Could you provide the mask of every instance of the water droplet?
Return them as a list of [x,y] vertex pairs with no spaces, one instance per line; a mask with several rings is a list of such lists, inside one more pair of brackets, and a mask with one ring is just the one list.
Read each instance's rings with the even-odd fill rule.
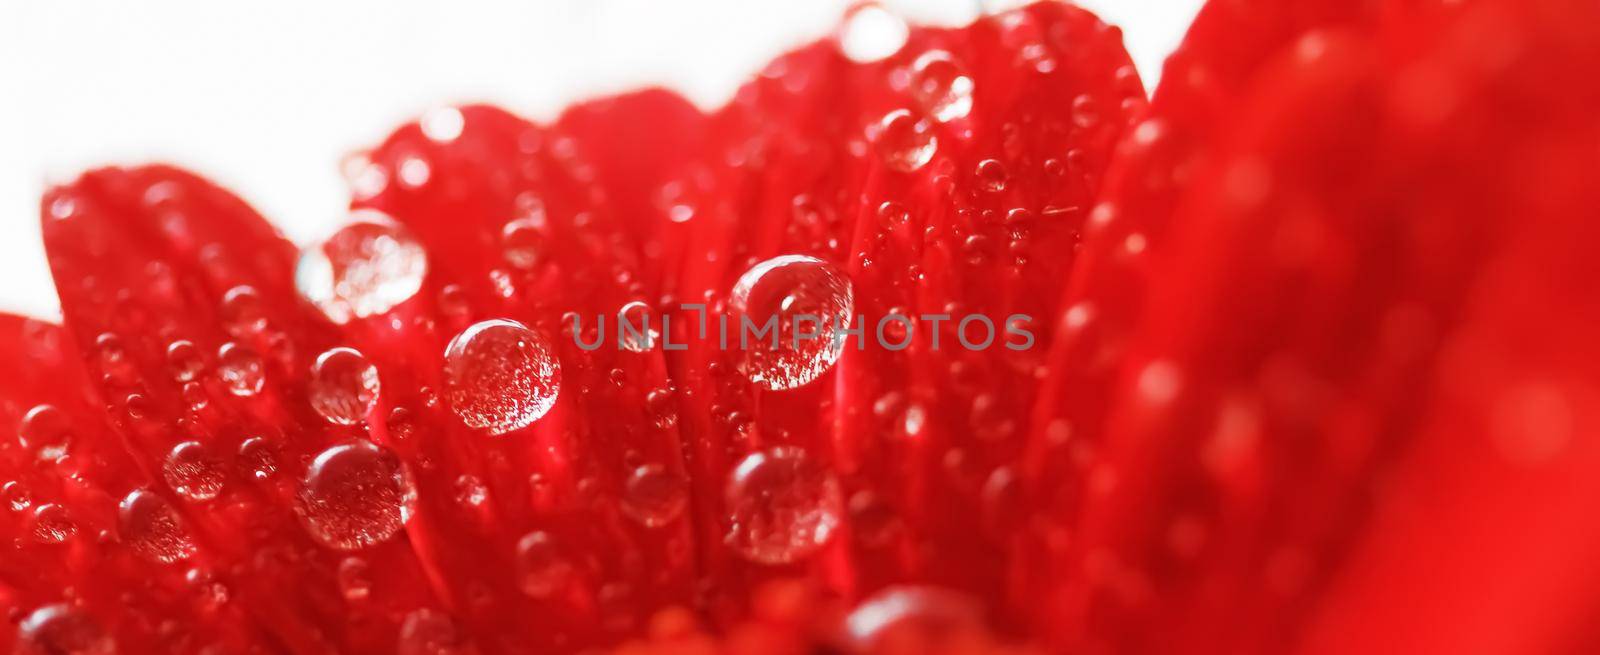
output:
[[123,500],[119,508],[119,525],[123,541],[136,553],[152,562],[169,563],[190,558],[197,550],[191,536],[183,524],[179,514],[163,497],[143,489],[130,492]]
[[373,585],[368,564],[365,560],[358,557],[348,557],[341,561],[337,574],[337,582],[342,595],[347,602],[359,602],[368,598]]
[[929,123],[903,108],[889,113],[869,131],[869,139],[873,142],[880,157],[886,166],[901,172],[914,172],[931,161],[938,147],[937,139]]
[[194,501],[205,501],[216,497],[224,485],[225,475],[222,462],[210,454],[205,446],[194,440],[178,444],[169,454],[163,465],[163,475],[169,486],[178,494]]
[[657,464],[647,464],[637,467],[627,480],[622,500],[622,509],[631,518],[648,527],[658,527],[674,521],[681,515],[687,504],[688,494],[688,483],[683,477],[669,471]]
[[33,534],[40,543],[61,543],[77,534],[77,526],[70,514],[64,507],[51,503],[36,506],[33,518]]
[[974,85],[973,80],[949,53],[939,50],[932,50],[919,57],[913,65],[911,92],[926,113],[942,123],[966,117],[972,108]]
[[501,244],[505,260],[514,267],[526,270],[536,268],[548,255],[548,243],[544,234],[542,206],[534,217],[527,216],[510,221],[501,230]]
[[238,464],[251,476],[257,480],[265,480],[273,476],[278,471],[278,456],[276,447],[262,437],[252,437],[245,440],[240,444],[238,452]]
[[478,477],[470,474],[465,474],[456,479],[456,502],[465,508],[472,509],[481,507],[488,499],[488,489]]
[[[745,351],[744,371],[751,381],[771,390],[792,389],[812,382],[832,367],[843,351],[846,342],[839,333],[854,321],[852,287],[849,280],[828,263],[809,256],[787,255],[761,262],[742,275],[734,287],[729,303],[734,325],[731,331],[748,336],[737,345]],[[760,336],[754,334],[770,323],[775,332]]]
[[975,173],[978,183],[984,190],[997,193],[1005,189],[1008,179],[1008,173],[1002,163],[993,159],[984,159],[977,165]]
[[444,613],[430,609],[418,609],[407,615],[402,624],[396,649],[397,655],[467,655],[476,651],[451,617]]
[[534,531],[524,536],[517,545],[515,562],[518,585],[526,595],[537,598],[548,597],[558,589],[574,571],[571,559],[563,553],[560,547],[549,534],[541,531]]
[[881,652],[886,642],[910,648],[904,652],[924,652],[936,644],[950,643],[952,637],[963,634],[971,635],[984,629],[982,606],[977,601],[958,592],[931,587],[893,586],[881,590],[858,605],[845,619],[845,630],[854,652]]
[[631,352],[648,352],[654,348],[656,338],[659,334],[659,323],[650,307],[644,302],[635,301],[625,304],[617,313],[617,333],[619,345],[624,349]]
[[177,382],[184,383],[193,381],[203,369],[204,363],[199,350],[194,343],[187,340],[177,340],[169,344],[166,352],[168,367],[173,377]]
[[354,318],[364,318],[384,313],[415,295],[420,288],[427,270],[426,252],[408,230],[380,212],[372,210],[357,210],[350,215],[350,223],[325,240],[314,243],[302,250],[295,272],[295,284],[300,295],[317,306],[335,323],[344,324]]
[[1071,109],[1071,116],[1074,124],[1082,129],[1091,129],[1100,124],[1101,114],[1098,104],[1093,97],[1086,94],[1077,96],[1073,101]]
[[66,604],[53,604],[36,609],[25,617],[17,627],[19,655],[113,655],[117,650],[114,640],[87,614]]
[[871,62],[884,59],[899,51],[908,39],[909,28],[905,21],[895,14],[876,4],[865,4],[854,9],[846,17],[838,37],[841,50],[851,60],[859,62]]
[[730,475],[725,491],[725,501],[731,523],[725,542],[747,559],[764,564],[788,564],[812,555],[827,543],[840,521],[842,501],[837,481],[804,451],[794,447],[778,447],[746,456]]
[[453,339],[445,351],[446,393],[452,409],[466,425],[498,435],[525,427],[542,417],[554,404],[560,391],[561,369],[553,350],[542,336],[513,321],[496,319],[475,323]]
[[73,437],[73,427],[65,412],[50,404],[42,404],[31,408],[21,421],[18,428],[18,438],[23,446],[34,451],[41,460],[54,461],[65,455],[71,444]]
[[409,471],[395,455],[379,446],[366,442],[352,442],[331,447],[319,454],[308,469],[301,490],[301,518],[310,535],[326,547],[346,551],[357,550],[387,541],[400,531],[414,510],[415,490]]
[[0,497],[4,498],[7,505],[14,511],[24,511],[30,507],[32,503],[31,495],[21,481],[9,481],[0,490]]
[[252,396],[260,392],[264,385],[264,366],[260,357],[250,348],[231,342],[225,344],[219,349],[217,357],[217,374],[226,389],[235,396],[242,397]]
[[313,408],[329,422],[340,425],[358,425],[376,405],[380,387],[377,369],[357,350],[350,348],[333,348],[319,356],[313,367],[310,388],[310,401]]

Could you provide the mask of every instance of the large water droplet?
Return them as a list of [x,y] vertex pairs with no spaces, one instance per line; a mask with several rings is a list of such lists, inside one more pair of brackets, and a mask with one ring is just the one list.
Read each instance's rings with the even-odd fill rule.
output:
[[794,447],[778,447],[744,457],[730,475],[725,491],[725,501],[731,524],[725,542],[747,559],[764,564],[788,564],[810,556],[825,545],[840,522],[842,501],[837,481],[804,451]]
[[34,510],[33,523],[33,533],[36,540],[42,543],[61,543],[77,534],[77,526],[70,513],[62,506],[52,503],[38,505]]
[[33,611],[22,620],[17,629],[19,655],[113,655],[117,650],[115,642],[91,616],[64,603],[44,606]]
[[319,414],[332,423],[340,425],[355,425],[360,423],[376,404],[380,387],[377,369],[357,350],[350,348],[333,348],[319,356],[313,367],[309,393],[311,405]]
[[415,492],[409,471],[397,457],[388,451],[368,442],[353,442],[334,446],[320,453],[313,461],[306,474],[300,494],[302,521],[312,537],[327,547],[345,551],[356,550],[384,542],[400,531],[414,510]]
[[351,223],[324,240],[306,247],[301,253],[295,274],[296,288],[302,296],[317,306],[334,322],[342,324],[354,318],[363,318],[381,314],[412,297],[420,288],[427,269],[426,252],[408,230],[380,212],[369,210],[359,210],[351,214]]
[[921,168],[931,160],[937,150],[937,139],[929,123],[905,109],[898,109],[886,115],[869,130],[869,137],[885,165],[892,169],[903,172],[913,172]]
[[[754,382],[770,390],[792,389],[813,382],[836,362],[846,345],[839,331],[853,322],[853,291],[849,280],[829,263],[809,256],[788,255],[771,259],[756,265],[740,277],[733,290],[730,305],[734,326],[731,331],[747,336],[736,344],[745,351],[744,373]],[[755,335],[771,320],[776,334]]]
[[164,478],[173,491],[193,501],[203,501],[213,499],[222,489],[226,477],[222,462],[216,458],[200,442],[188,441],[175,446],[165,461],[163,467]]
[[657,464],[646,464],[635,469],[626,482],[621,507],[627,515],[647,527],[656,527],[668,524],[681,515],[687,503],[688,493],[687,481]]
[[543,337],[514,321],[496,319],[477,323],[469,327],[451,341],[445,353],[446,392],[451,408],[466,425],[498,435],[525,427],[542,417],[554,404],[560,391],[561,369],[553,350]]
[[123,541],[136,553],[149,560],[161,563],[170,563],[189,558],[196,552],[196,546],[176,510],[163,497],[143,489],[130,492],[123,500],[119,508],[119,525]]
[[956,62],[950,54],[941,50],[932,50],[919,57],[913,65],[911,84],[911,93],[926,113],[938,121],[945,122],[962,118],[970,112],[973,102],[974,83],[960,64]]

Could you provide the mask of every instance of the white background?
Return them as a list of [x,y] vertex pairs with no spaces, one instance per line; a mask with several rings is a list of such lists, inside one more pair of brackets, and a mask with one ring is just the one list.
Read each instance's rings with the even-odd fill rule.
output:
[[[714,107],[767,59],[793,46],[829,33],[851,0],[436,0],[284,0],[248,3],[205,0],[0,0],[0,310],[52,317],[59,313],[38,236],[38,197],[47,184],[66,181],[88,166],[163,160],[195,169],[239,193],[301,243],[336,226],[347,200],[336,166],[344,153],[376,142],[397,124],[434,105],[487,100],[536,118],[548,118],[570,101],[652,83],[678,88],[701,106]],[[1082,4],[1124,29],[1128,48],[1149,82],[1190,22],[1201,0],[1080,0]],[[979,0],[887,0],[884,5],[926,22],[967,22],[981,9]]]

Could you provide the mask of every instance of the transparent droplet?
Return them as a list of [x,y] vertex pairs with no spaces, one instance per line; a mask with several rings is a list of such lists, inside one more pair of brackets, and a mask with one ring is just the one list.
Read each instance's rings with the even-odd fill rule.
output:
[[136,553],[152,562],[169,563],[190,558],[196,551],[196,547],[179,514],[167,500],[152,492],[140,489],[129,493],[122,501],[119,508],[119,526],[123,542]]
[[17,627],[18,655],[112,655],[118,651],[115,642],[91,616],[62,602],[41,607],[28,614]]
[[426,252],[408,230],[382,213],[372,210],[357,210],[350,215],[350,223],[325,240],[310,245],[302,250],[295,274],[295,283],[299,294],[317,306],[335,323],[344,324],[354,318],[364,318],[384,313],[415,295],[420,288],[427,270]]
[[924,111],[939,122],[946,122],[963,118],[970,113],[973,102],[974,83],[963,67],[947,52],[940,50],[931,50],[918,58],[912,67],[911,92]]
[[887,114],[870,130],[869,136],[885,166],[901,172],[914,172],[930,162],[938,148],[937,139],[929,122],[904,109],[898,109]]
[[527,216],[510,221],[502,228],[501,237],[502,254],[506,261],[514,267],[525,270],[535,268],[546,259],[548,245],[545,237],[541,207],[537,217]]
[[631,352],[648,352],[654,348],[656,339],[659,335],[659,322],[649,306],[645,302],[634,301],[626,304],[617,312],[617,336],[619,345],[624,349]]
[[488,498],[488,490],[484,483],[477,476],[466,474],[459,477],[456,481],[456,500],[463,508],[474,509],[483,506]]
[[1071,109],[1071,114],[1074,124],[1082,129],[1091,129],[1099,125],[1102,118],[1098,104],[1093,97],[1086,94],[1075,97]]
[[656,464],[646,464],[636,468],[626,481],[621,506],[625,514],[647,527],[658,527],[676,520],[683,512],[687,504],[688,494],[688,484],[684,478]]
[[393,453],[368,442],[351,442],[327,448],[314,459],[305,476],[300,493],[302,522],[312,537],[329,548],[346,551],[357,550],[387,541],[400,531],[414,511],[415,489],[408,469]]
[[52,503],[37,505],[34,511],[33,522],[33,532],[35,539],[42,543],[61,543],[77,534],[77,525],[65,507]]
[[378,371],[361,352],[351,348],[334,348],[320,355],[313,366],[309,394],[312,407],[329,422],[340,425],[355,425],[361,423],[376,404],[380,388]]
[[999,192],[1004,190],[1008,181],[1008,172],[1002,163],[993,159],[986,159],[979,162],[975,170],[975,174],[978,184],[985,190],[991,192]]
[[555,593],[574,571],[573,562],[547,532],[535,531],[524,536],[517,545],[515,562],[518,586],[527,595],[537,598],[547,597]]
[[226,478],[223,462],[212,456],[204,445],[195,441],[186,441],[174,447],[163,464],[163,476],[173,491],[193,501],[203,501],[212,499],[221,491]]
[[906,22],[897,15],[876,4],[865,4],[854,9],[846,16],[838,37],[841,51],[849,58],[858,62],[871,62],[884,59],[899,51],[909,38],[909,28]]
[[[853,323],[853,291],[850,282],[831,264],[809,256],[787,255],[761,262],[742,275],[735,285],[729,303],[732,324],[730,332],[742,335],[735,345],[745,353],[744,371],[751,381],[771,390],[792,389],[814,381],[833,366],[845,348],[845,340],[839,332]],[[773,331],[761,336],[755,334],[770,322]]]
[[262,437],[251,437],[241,443],[238,452],[238,464],[248,475],[257,480],[265,480],[273,476],[278,471],[278,455],[276,447]]
[[0,497],[3,497],[6,504],[12,511],[26,511],[32,504],[31,495],[25,485],[19,481],[10,481],[0,488]]
[[55,461],[65,455],[71,444],[73,436],[73,426],[66,413],[51,404],[40,404],[28,411],[18,426],[18,438],[24,447],[35,452],[40,460]]
[[854,652],[880,652],[887,642],[914,652],[926,651],[939,644],[946,644],[959,635],[972,635],[984,630],[982,605],[975,600],[958,592],[934,587],[906,586],[892,586],[881,590],[865,600],[852,611],[845,620],[846,636]]
[[477,652],[449,614],[430,609],[418,609],[408,614],[402,623],[396,648],[397,655],[466,655]]
[[218,352],[217,374],[226,389],[232,394],[239,397],[252,396],[260,392],[264,385],[264,365],[259,355],[247,347],[232,342],[222,345]]
[[365,560],[358,557],[348,557],[340,562],[337,574],[337,580],[342,596],[349,602],[361,602],[369,597],[373,583],[368,564]]
[[168,345],[166,354],[169,371],[177,382],[184,383],[194,381],[205,366],[198,347],[193,343],[187,340],[177,340]]
[[842,501],[837,481],[804,451],[794,447],[777,447],[746,456],[731,473],[725,489],[725,501],[730,523],[725,542],[745,558],[762,564],[787,564],[806,558],[819,550],[828,542],[841,519]]
[[498,435],[525,427],[542,417],[554,404],[560,391],[561,369],[553,350],[543,337],[514,321],[496,319],[475,323],[453,339],[446,349],[444,368],[447,396],[452,409],[466,425]]

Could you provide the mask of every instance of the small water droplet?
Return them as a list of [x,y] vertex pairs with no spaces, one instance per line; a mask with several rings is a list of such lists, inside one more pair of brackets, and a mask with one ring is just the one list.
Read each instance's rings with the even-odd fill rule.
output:
[[40,543],[61,543],[77,534],[77,525],[65,507],[51,503],[38,505],[34,510],[33,523],[33,535]]
[[525,427],[542,417],[554,405],[560,390],[561,368],[552,348],[542,336],[513,321],[496,319],[476,323],[455,337],[445,351],[446,394],[452,409],[467,426],[499,435]]
[[[748,338],[737,345],[745,352],[744,372],[751,381],[771,390],[793,389],[812,382],[832,367],[843,351],[846,342],[838,333],[855,321],[852,284],[831,264],[809,256],[785,255],[761,262],[742,275],[733,289],[729,303],[735,330]],[[769,321],[776,335],[755,336]]]
[[1091,129],[1099,125],[1102,118],[1100,109],[1098,104],[1092,96],[1086,94],[1077,96],[1073,101],[1071,109],[1071,116],[1074,124],[1082,129]]
[[319,356],[313,367],[310,388],[310,401],[313,408],[329,422],[340,425],[358,425],[376,405],[380,387],[377,369],[358,350],[340,347],[329,350]]
[[14,511],[25,511],[32,505],[31,495],[25,485],[19,481],[10,481],[0,488],[0,497],[4,498],[7,505]]
[[175,381],[182,383],[193,382],[204,368],[204,361],[197,346],[189,340],[177,340],[169,344],[166,353],[168,367]]
[[793,447],[777,447],[746,456],[730,474],[725,491],[725,500],[730,522],[726,543],[747,559],[764,564],[788,564],[812,555],[827,543],[840,522],[842,501],[837,480],[803,450]]
[[687,504],[688,494],[688,484],[684,478],[656,464],[646,464],[636,468],[627,480],[622,500],[622,509],[631,518],[648,527],[658,527],[672,522],[680,516]]
[[548,243],[545,237],[541,207],[539,217],[524,217],[510,221],[502,228],[501,237],[502,252],[506,261],[514,267],[526,270],[536,268],[548,256]]
[[354,318],[364,318],[384,313],[415,295],[420,288],[427,270],[426,251],[408,230],[382,213],[372,210],[357,210],[350,215],[350,223],[325,240],[310,245],[302,251],[295,272],[295,285],[300,295],[318,307],[335,323],[344,324]]
[[418,609],[407,615],[402,624],[396,649],[397,655],[467,655],[476,651],[452,618],[445,613],[429,609]]
[[91,616],[66,604],[52,604],[37,609],[27,615],[17,627],[19,655],[114,655],[117,650],[115,642]]
[[123,541],[136,553],[152,562],[169,563],[190,558],[196,551],[196,546],[176,510],[162,497],[152,492],[142,489],[128,493],[119,506],[119,526]]
[[659,323],[650,307],[644,302],[635,301],[625,304],[617,313],[617,334],[619,346],[630,352],[648,352],[654,348],[656,339],[659,335]]
[[238,463],[250,476],[257,480],[265,480],[273,476],[278,471],[278,454],[275,446],[263,438],[259,437],[252,437],[245,440],[240,444],[238,452]]
[[517,545],[515,562],[518,586],[525,594],[537,598],[547,597],[555,593],[574,571],[572,561],[548,533],[535,530],[524,536]]
[[357,550],[387,541],[400,531],[413,512],[416,499],[415,490],[408,468],[392,453],[370,442],[350,442],[328,448],[317,456],[308,469],[300,491],[302,521],[311,536],[326,547],[346,551]]
[[35,452],[38,458],[43,461],[57,461],[67,453],[73,439],[73,426],[67,414],[51,404],[40,404],[29,410],[18,426],[18,437],[22,446]]
[[188,441],[179,444],[173,448],[163,465],[163,475],[169,486],[178,494],[194,501],[203,501],[213,499],[222,489],[226,478],[222,462],[212,456],[200,442]]
[[929,123],[904,109],[898,109],[887,114],[869,130],[869,139],[874,143],[878,154],[886,166],[897,171],[910,173],[920,169],[932,159],[938,147],[937,139]]
[[357,557],[348,557],[340,562],[337,574],[337,581],[342,595],[347,602],[361,602],[369,597],[373,584],[368,563],[364,559]]
[[962,66],[947,52],[940,50],[932,50],[919,57],[913,65],[911,84],[911,92],[926,113],[939,122],[945,122],[965,118],[972,109],[974,84]]
[[225,344],[219,349],[217,357],[217,376],[229,392],[235,396],[242,397],[252,396],[260,392],[264,385],[264,364],[260,357],[250,348],[231,342]]
[[1004,165],[996,159],[986,159],[979,162],[976,168],[975,173],[979,185],[986,191],[997,193],[1004,190],[1008,181],[1008,173]]

